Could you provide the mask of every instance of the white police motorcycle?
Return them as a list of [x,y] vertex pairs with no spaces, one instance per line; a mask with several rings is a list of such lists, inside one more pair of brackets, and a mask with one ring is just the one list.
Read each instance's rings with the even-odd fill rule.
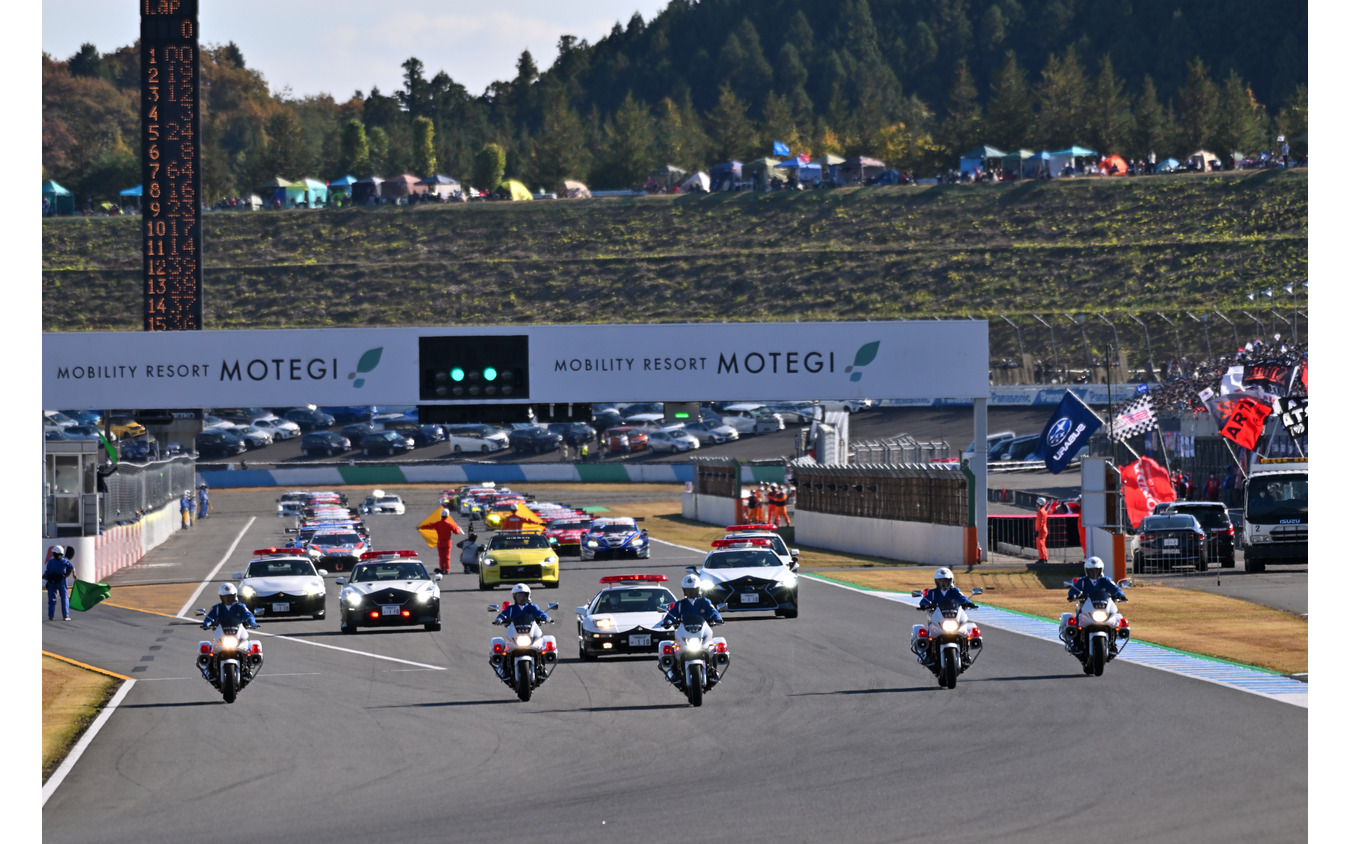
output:
[[[729,665],[730,658],[725,638],[713,636],[710,624],[699,615],[675,622],[674,637],[660,642],[658,664],[669,682],[686,695],[690,704],[696,707],[701,706],[704,694],[719,682]],[[717,608],[725,608],[725,603]]]
[[[515,691],[520,701],[529,701],[534,689],[547,680],[557,663],[557,648],[555,636],[544,635],[538,622],[499,622],[494,620],[493,624],[502,624],[508,627],[506,635],[492,638],[490,663],[500,680]],[[492,612],[501,612],[501,606],[487,605]],[[546,609],[557,610],[558,603],[549,603]],[[545,623],[552,624],[554,620],[550,619]]]
[[[960,600],[944,600],[932,607],[915,607],[930,614],[927,623],[912,626],[911,649],[919,663],[934,673],[941,688],[954,689],[959,675],[969,668],[982,652],[982,639],[978,626],[971,622]],[[923,590],[913,590],[911,596],[922,597]],[[972,589],[972,596],[982,594],[982,588]]]
[[[247,628],[231,623],[217,623],[214,628],[214,638],[209,641],[199,641],[196,663],[204,678],[221,693],[225,702],[231,705],[236,699],[237,693],[249,684],[258,674],[263,662],[263,653],[259,642],[249,640]],[[195,615],[205,616],[205,609],[196,609]]]
[[[1066,651],[1078,658],[1085,673],[1091,676],[1101,676],[1107,663],[1115,658],[1130,640],[1131,633],[1128,620],[1122,616],[1110,594],[1104,590],[1088,590],[1071,599],[1076,602],[1076,611],[1060,614],[1059,639],[1064,643]],[[1117,586],[1123,589],[1131,587],[1130,581],[1122,580]],[[1074,583],[1065,581],[1065,587],[1072,587]]]

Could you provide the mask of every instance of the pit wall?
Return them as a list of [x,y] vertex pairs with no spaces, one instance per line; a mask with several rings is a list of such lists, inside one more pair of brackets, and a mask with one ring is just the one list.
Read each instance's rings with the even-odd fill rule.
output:
[[[318,488],[341,485],[375,486],[426,483],[454,485],[488,482],[513,484],[548,483],[688,483],[695,477],[691,464],[557,463],[529,464],[442,464],[430,465],[389,463],[360,465],[334,465],[268,469],[211,469],[206,465],[198,465],[198,476],[213,489],[252,487]],[[781,482],[785,479],[783,466],[743,465],[741,469],[742,483]]]
[[48,548],[56,544],[73,547],[75,551],[72,563],[76,579],[88,582],[101,582],[116,571],[136,563],[149,551],[163,543],[180,528],[179,506],[176,501],[146,515],[136,523],[111,527],[98,536],[42,538],[40,561],[45,561]]

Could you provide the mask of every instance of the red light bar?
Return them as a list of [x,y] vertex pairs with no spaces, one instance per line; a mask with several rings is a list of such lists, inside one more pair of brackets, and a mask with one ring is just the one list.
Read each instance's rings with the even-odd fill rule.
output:
[[772,524],[742,524],[726,526],[726,530],[730,532],[749,531],[771,531],[776,530],[776,526]]
[[635,574],[633,575],[619,575],[602,577],[599,582],[602,584],[614,583],[647,581],[648,582],[666,582],[668,577],[658,574]]
[[381,558],[413,558],[417,557],[417,552],[410,550],[382,550],[378,551],[369,551],[362,554],[359,559],[363,560]]
[[772,546],[772,541],[767,538],[744,537],[742,538],[735,538],[714,540],[710,545],[715,548],[739,547],[748,545],[759,546]]
[[288,547],[278,548],[272,547],[264,549],[257,549],[252,552],[252,556],[257,557],[261,556],[282,555],[304,555],[304,549],[297,547]]

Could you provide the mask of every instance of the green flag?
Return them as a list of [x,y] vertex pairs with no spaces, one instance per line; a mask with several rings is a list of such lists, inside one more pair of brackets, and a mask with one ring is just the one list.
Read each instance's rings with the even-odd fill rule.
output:
[[76,579],[70,593],[69,604],[71,609],[79,611],[86,611],[110,595],[111,587],[105,583],[91,583]]

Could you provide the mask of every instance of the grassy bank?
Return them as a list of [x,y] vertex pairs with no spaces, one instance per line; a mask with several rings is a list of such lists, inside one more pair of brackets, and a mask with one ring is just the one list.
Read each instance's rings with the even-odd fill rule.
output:
[[43,783],[53,773],[121,683],[119,679],[84,668],[44,654],[42,660],[42,777]]

